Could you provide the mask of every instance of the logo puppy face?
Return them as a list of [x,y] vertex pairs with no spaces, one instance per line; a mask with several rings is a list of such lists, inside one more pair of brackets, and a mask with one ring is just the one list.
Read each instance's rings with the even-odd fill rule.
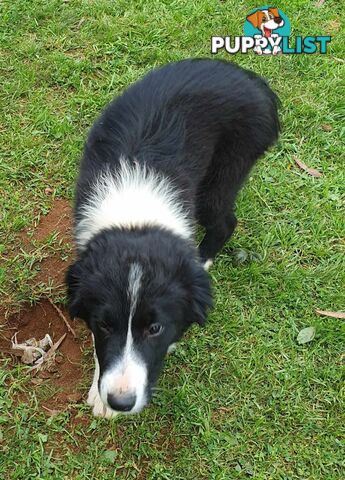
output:
[[256,28],[257,28],[263,32],[264,36],[270,36],[270,32],[284,25],[284,20],[280,17],[279,12],[277,8],[270,8],[266,10],[258,10],[250,15],[246,17],[249,22]]

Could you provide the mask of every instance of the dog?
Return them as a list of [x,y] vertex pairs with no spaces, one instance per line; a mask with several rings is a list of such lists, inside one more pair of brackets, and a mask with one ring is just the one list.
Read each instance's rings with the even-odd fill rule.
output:
[[[262,32],[262,37],[266,38],[273,37],[278,37],[277,33],[276,35],[271,33],[278,28],[282,27],[284,25],[284,21],[281,17],[277,8],[269,8],[264,10],[258,10],[246,17],[249,22],[256,28]],[[275,55],[281,51],[281,48],[276,45],[271,50],[267,48],[263,51],[261,47],[256,47],[254,50],[259,54],[271,54]]]
[[[253,165],[277,139],[279,128],[276,96],[262,78],[229,62],[204,59],[190,59],[169,64],[154,70],[113,100],[94,124],[86,141],[76,188],[74,216],[74,231],[77,255],[66,276],[69,314],[84,320],[93,334],[95,353],[95,373],[88,397],[94,415],[109,418],[119,413],[139,413],[149,402],[167,353],[193,323],[203,325],[213,302],[207,269],[235,229],[234,201],[240,188]],[[198,248],[194,236],[197,222],[205,229],[205,235]]]

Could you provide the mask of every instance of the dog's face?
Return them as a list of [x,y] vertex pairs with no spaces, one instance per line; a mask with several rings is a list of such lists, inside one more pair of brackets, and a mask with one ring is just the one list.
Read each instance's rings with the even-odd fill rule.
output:
[[75,264],[70,267],[67,277],[70,315],[84,319],[93,333],[96,353],[100,368],[99,393],[104,405],[116,411],[131,413],[137,413],[148,403],[162,367],[169,346],[180,338],[193,322],[203,323],[206,317],[207,308],[211,306],[211,297],[208,276],[197,261],[165,247],[157,246],[155,254],[141,256],[125,250],[120,253],[116,247],[110,248],[112,241],[90,247]]
[[284,20],[280,16],[277,8],[270,8],[266,10],[258,10],[251,15],[247,16],[247,20],[256,28],[262,31],[265,36],[269,36],[271,31],[276,29],[284,25]]

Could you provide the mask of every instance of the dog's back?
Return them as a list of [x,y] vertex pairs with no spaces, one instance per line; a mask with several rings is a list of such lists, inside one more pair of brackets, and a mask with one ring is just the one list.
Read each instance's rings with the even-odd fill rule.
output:
[[[206,230],[205,238],[200,247],[201,258],[213,258],[236,227],[236,219],[233,210],[237,193],[254,163],[276,140],[279,130],[277,107],[278,99],[262,78],[229,62],[201,59],[195,59],[169,64],[153,71],[129,88],[109,105],[94,125],[86,143],[78,182],[76,200],[76,224],[81,220],[81,207],[87,203],[91,187],[106,170],[115,173],[121,169],[121,160],[125,159],[127,167],[138,165],[157,173],[167,179],[175,189],[176,198],[192,221],[198,221]],[[212,230],[218,234],[213,233],[211,242],[207,233]]]
[[[142,162],[173,178],[176,184],[189,193],[188,200],[193,203],[195,194],[203,190],[215,174],[214,169],[232,171],[233,178],[229,187],[234,189],[234,195],[254,162],[274,141],[278,134],[277,99],[263,79],[229,62],[195,59],[169,64],[153,71],[129,88],[109,105],[91,130],[85,149],[79,184],[89,183],[91,177],[106,167],[115,168],[121,156],[131,162]],[[81,201],[84,188],[80,188],[77,201]],[[228,152],[226,162],[223,154],[224,150]]]

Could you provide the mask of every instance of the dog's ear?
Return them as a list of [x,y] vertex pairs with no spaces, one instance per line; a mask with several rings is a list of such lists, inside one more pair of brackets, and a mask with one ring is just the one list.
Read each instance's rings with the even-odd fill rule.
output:
[[212,296],[209,278],[208,274],[200,263],[194,263],[193,261],[191,276],[191,301],[192,305],[191,320],[192,324],[194,322],[200,325],[204,324],[206,320],[208,310],[213,306]]
[[262,22],[262,12],[259,11],[261,10],[258,10],[245,18],[256,28],[260,28],[260,26]]
[[279,8],[269,8],[268,11],[270,13],[272,13],[275,18],[280,17],[280,15],[278,9]]
[[[88,271],[84,269],[83,260],[79,259],[73,264],[69,268],[66,274],[65,280],[67,287],[67,307],[71,318],[77,317],[82,319],[87,322],[92,306],[95,306],[96,302],[96,296],[95,294],[97,290],[94,276]],[[88,279],[84,281],[84,277]]]
[[71,265],[68,269],[65,277],[65,281],[67,288],[67,307],[71,318],[78,317],[83,319],[83,311],[81,295],[81,282],[80,261],[76,261],[75,263]]

